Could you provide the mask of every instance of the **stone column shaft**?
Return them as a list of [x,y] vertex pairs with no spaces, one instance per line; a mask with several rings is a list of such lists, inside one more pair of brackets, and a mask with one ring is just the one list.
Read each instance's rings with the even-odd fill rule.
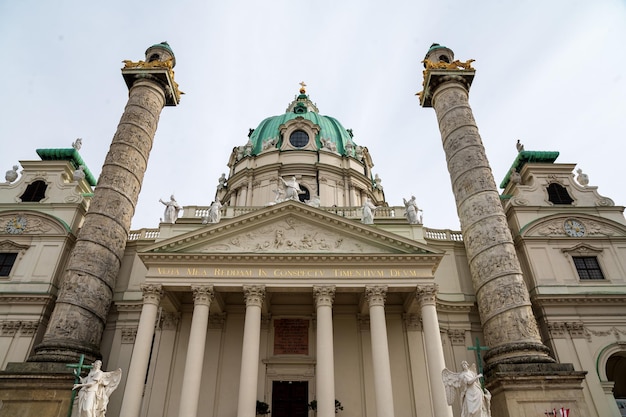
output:
[[194,308],[185,364],[178,417],[196,417],[198,408],[198,402],[200,394],[201,381],[209,316],[210,305],[214,296],[213,285],[207,286],[192,286],[192,290],[194,295]]
[[[452,51],[446,48],[431,48],[427,56],[424,89],[421,98],[422,106],[432,105],[436,112],[458,212],[465,246],[486,343],[490,348],[485,357],[488,369],[498,363],[554,362],[547,347],[542,343],[535,318],[532,312],[529,294],[524,282],[512,238],[489,163],[468,100],[469,88],[475,70],[454,63]],[[440,59],[446,57],[449,64]]]
[[422,322],[426,352],[426,358],[428,365],[428,371],[430,382],[432,399],[434,411],[434,415],[444,417],[453,417],[452,407],[448,405],[442,378],[442,372],[445,367],[445,361],[436,308],[436,301],[437,285],[418,286],[416,296],[420,303]]
[[335,286],[314,286],[313,289],[316,305],[316,319],[317,323],[316,334],[316,385],[317,417],[335,417],[334,353],[332,313],[332,305],[335,293]]
[[125,386],[124,395],[120,413],[120,417],[138,417],[141,409],[144,387],[144,383],[149,364],[150,352],[151,350],[159,304],[163,293],[160,285],[142,285],[144,301],[138,327]]
[[106,157],[90,206],[78,235],[76,243],[70,255],[57,300],[42,342],[35,349],[36,354],[29,361],[73,362],[83,352],[90,361],[100,357],[99,347],[130,227],[161,111],[165,104],[168,86],[149,73],[160,72],[154,68],[143,73],[140,68],[130,88],[128,101]]
[[376,401],[376,413],[377,417],[394,417],[394,412],[392,383],[385,314],[384,306],[387,290],[387,286],[368,286],[366,289],[366,296],[369,304],[370,324],[372,352],[374,384]]
[[264,286],[243,286],[246,305],[246,310],[242,354],[238,402],[237,417],[256,417],[256,397],[258,377],[260,342],[261,316],[261,308],[264,300],[265,290]]

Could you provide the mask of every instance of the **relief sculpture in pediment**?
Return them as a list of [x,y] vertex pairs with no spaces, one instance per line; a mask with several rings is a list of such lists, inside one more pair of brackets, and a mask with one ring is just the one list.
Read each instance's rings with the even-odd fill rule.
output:
[[291,217],[248,232],[233,236],[225,240],[214,243],[204,248],[202,252],[251,252],[260,253],[305,252],[316,253],[325,252],[362,253],[380,251],[380,249],[366,242],[355,240],[326,229],[322,229],[312,224],[304,224]]

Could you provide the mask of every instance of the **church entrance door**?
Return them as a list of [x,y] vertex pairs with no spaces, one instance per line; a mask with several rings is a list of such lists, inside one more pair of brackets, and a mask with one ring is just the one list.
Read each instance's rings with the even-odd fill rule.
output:
[[273,381],[272,388],[272,400],[271,413],[272,417],[308,417],[308,381]]

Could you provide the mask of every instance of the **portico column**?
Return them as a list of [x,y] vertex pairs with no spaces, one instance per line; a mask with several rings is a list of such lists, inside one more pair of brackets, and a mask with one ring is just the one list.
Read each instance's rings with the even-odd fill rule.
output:
[[127,377],[123,400],[121,406],[120,417],[135,417],[139,416],[141,407],[143,394],[145,377],[147,372],[154,333],[159,304],[163,293],[161,285],[151,284],[142,284],[141,289],[143,293],[143,305],[140,318]]
[[316,306],[317,329],[316,348],[316,383],[317,417],[334,417],[335,413],[334,359],[332,309],[332,304],[334,300],[335,290],[335,286],[314,286],[313,290]]
[[265,287],[258,285],[243,286],[246,308],[240,378],[237,417],[255,417],[256,413],[256,399],[259,359],[260,330],[261,322],[261,309],[265,293]]
[[213,285],[207,285],[203,286],[191,286],[194,297],[194,308],[191,327],[184,373],[184,379],[182,384],[181,395],[178,417],[196,417],[199,397],[204,356],[210,305],[214,297]]
[[371,338],[374,381],[377,417],[394,417],[394,411],[391,374],[384,306],[387,289],[387,286],[366,286],[366,295],[369,305]]
[[447,403],[445,391],[442,378],[442,372],[445,367],[445,362],[436,308],[436,297],[438,286],[435,284],[433,285],[418,286],[416,295],[421,307],[422,325],[424,332],[424,336],[426,351],[426,358],[428,365],[428,369],[434,413],[437,416],[442,416],[453,417],[452,408]]

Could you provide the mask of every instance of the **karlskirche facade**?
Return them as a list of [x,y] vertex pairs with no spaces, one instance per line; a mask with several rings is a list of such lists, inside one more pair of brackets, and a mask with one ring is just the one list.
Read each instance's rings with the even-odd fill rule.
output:
[[435,43],[427,52],[419,104],[436,113],[462,230],[428,229],[415,202],[429,197],[407,198],[403,206],[389,206],[366,145],[334,118],[321,114],[303,86],[284,114],[266,118],[225,157],[229,172],[216,180],[214,203],[179,208],[172,197],[157,229],[129,230],[162,108],[178,106],[181,96],[174,78],[175,56],[168,44],[150,46],[143,61],[126,61],[122,72],[130,96],[97,181],[81,157],[79,147],[37,150],[41,161],[20,161],[21,169],[10,169],[0,187],[0,401],[0,416],[67,416],[72,398],[72,364],[102,359],[104,370],[122,368],[122,382],[110,398],[107,415],[129,417],[255,417],[267,405],[273,417],[375,417],[462,416],[459,398],[448,405],[442,370],[461,371],[461,362],[477,363],[490,394],[493,417],[543,416],[569,408],[570,416],[617,417],[626,398],[626,223],[622,208],[603,195],[573,163],[557,163],[558,152],[520,149],[505,177],[497,187],[467,99],[475,72],[470,62],[456,61],[451,50]]

